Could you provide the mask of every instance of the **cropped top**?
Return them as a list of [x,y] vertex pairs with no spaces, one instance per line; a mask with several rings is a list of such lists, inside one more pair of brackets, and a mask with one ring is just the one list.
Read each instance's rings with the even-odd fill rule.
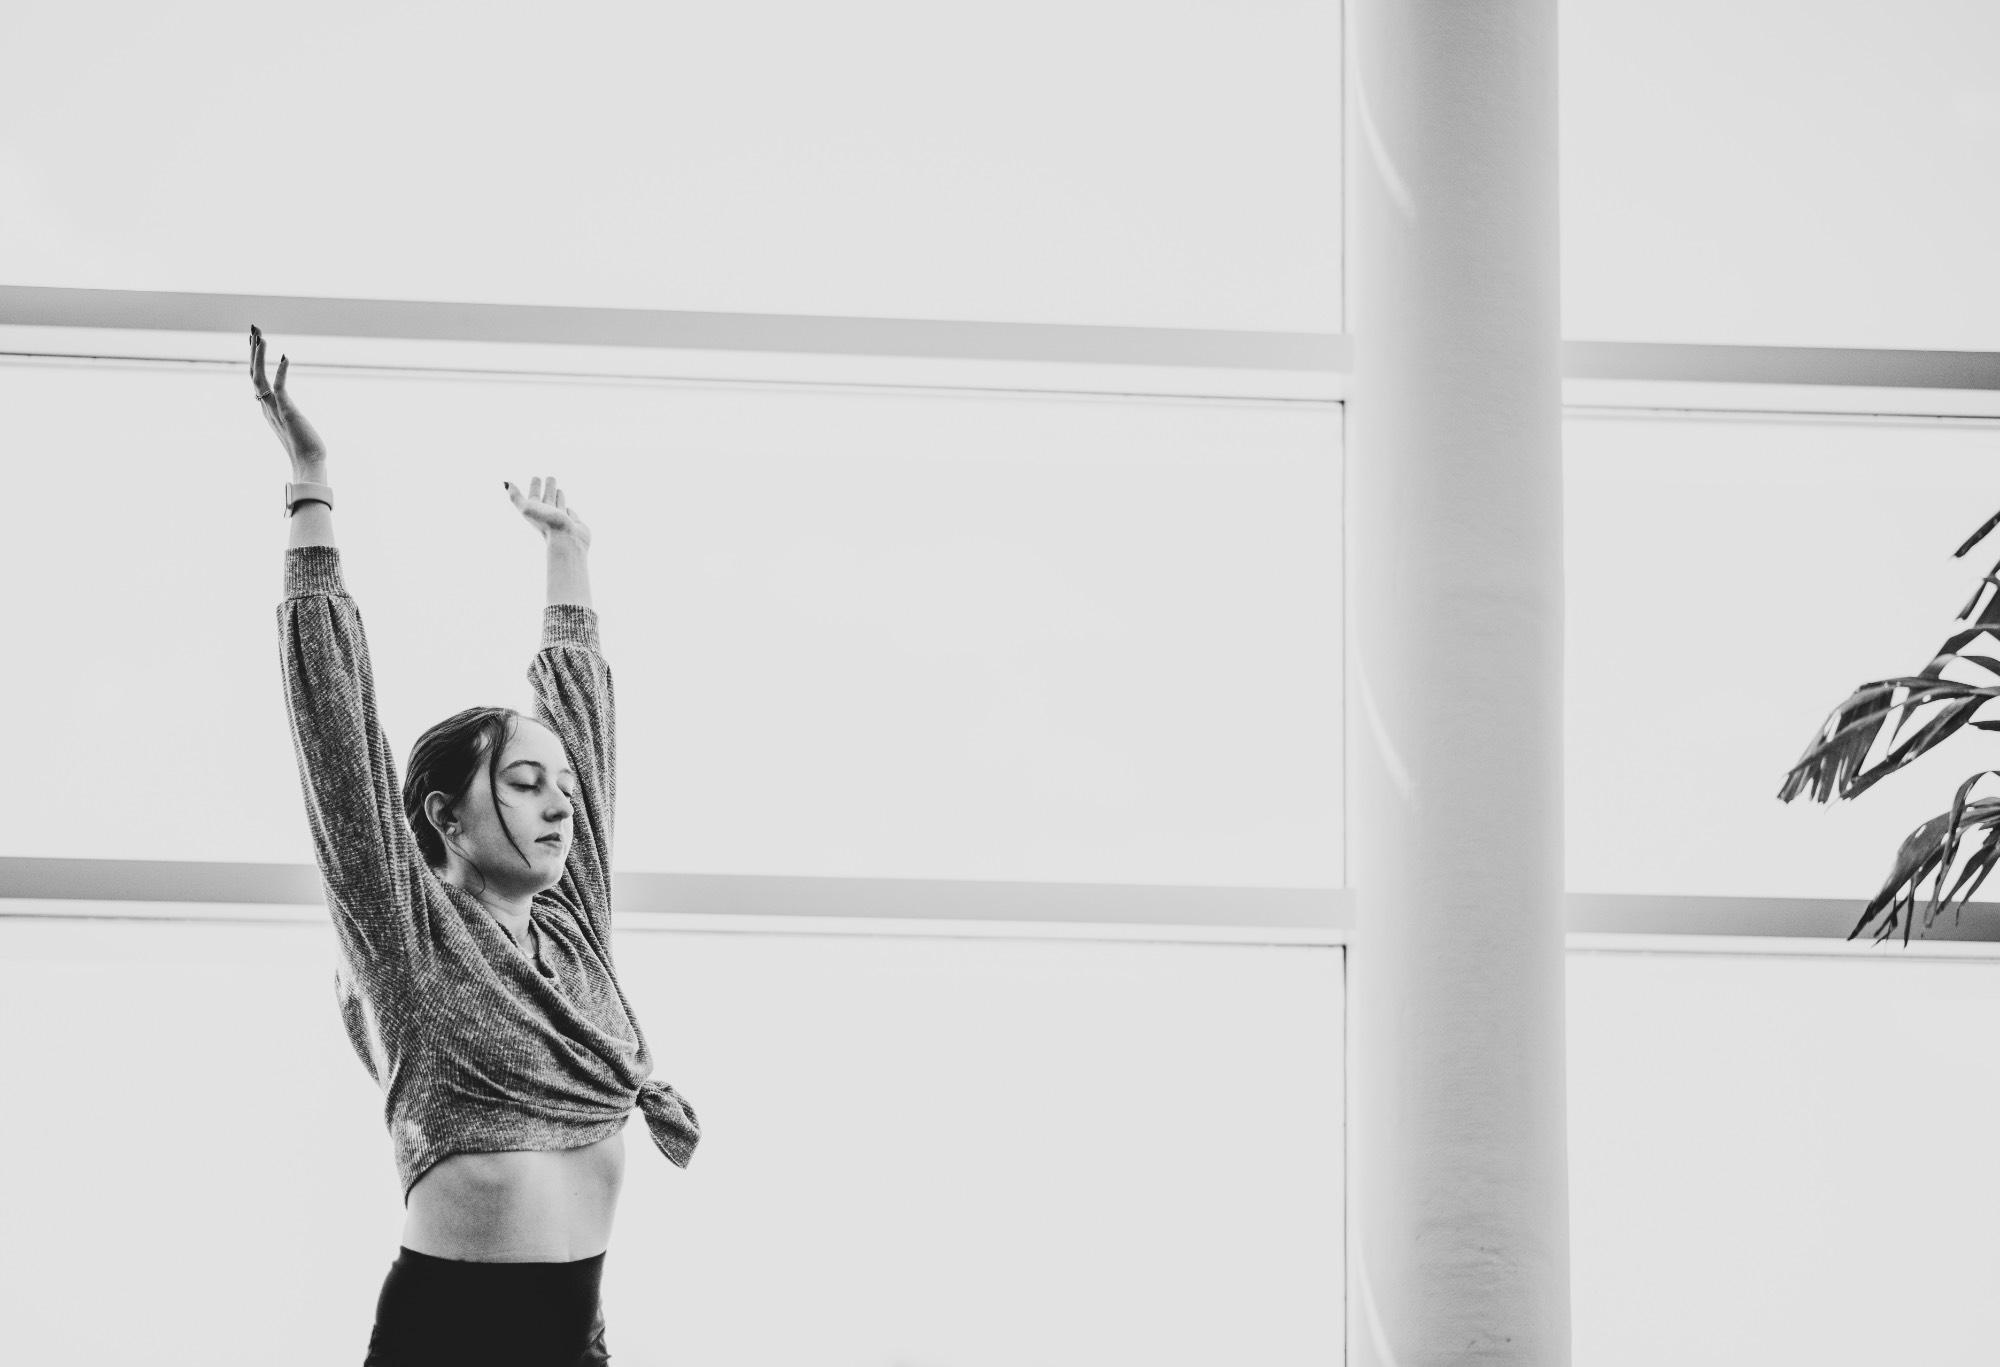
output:
[[472,894],[445,882],[424,861],[406,819],[392,751],[377,719],[371,664],[359,608],[343,587],[337,547],[288,547],[278,617],[285,696],[309,823],[337,941],[334,987],[346,1035],[385,1096],[384,1113],[405,1198],[429,1167],[452,1153],[576,1149],[620,1132],[636,1104],[662,1154],[685,1169],[700,1136],[694,1110],[670,1086],[652,1078],[648,1044],[614,971],[610,869],[615,789],[615,720],[611,672],[599,649],[596,610],[571,603],[543,609],[541,646],[528,670],[538,717],[562,742],[576,777],[572,843],[560,883],[534,896],[531,910],[549,977]]

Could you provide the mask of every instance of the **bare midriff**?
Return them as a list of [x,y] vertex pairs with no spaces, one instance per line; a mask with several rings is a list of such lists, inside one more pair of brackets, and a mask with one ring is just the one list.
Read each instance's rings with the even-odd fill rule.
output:
[[430,1167],[409,1191],[402,1246],[436,1257],[479,1262],[568,1262],[593,1257],[607,1250],[625,1163],[624,1131],[581,1148],[559,1151],[513,1151],[453,1154]]

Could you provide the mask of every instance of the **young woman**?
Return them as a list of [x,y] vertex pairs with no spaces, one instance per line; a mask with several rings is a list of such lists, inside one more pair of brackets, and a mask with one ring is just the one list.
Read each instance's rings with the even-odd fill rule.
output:
[[615,783],[613,687],[589,597],[589,531],[550,478],[507,493],[546,544],[548,596],[540,648],[528,671],[537,717],[503,707],[470,708],[434,726],[415,743],[400,791],[389,744],[377,721],[371,664],[359,610],[342,583],[324,445],[286,392],[287,357],[267,383],[262,333],[251,328],[251,375],[259,404],[292,461],[284,499],[291,526],[278,619],[285,695],[311,830],[338,941],[336,995],[351,1044],[380,1087],[407,1211],[400,1249],[381,1287],[366,1367],[568,1367],[609,1362],[598,1288],[624,1168],[623,1128],[636,1104],[659,1150],[684,1169],[700,1136],[693,1108],[651,1073],[647,1044],[613,969],[610,867]]

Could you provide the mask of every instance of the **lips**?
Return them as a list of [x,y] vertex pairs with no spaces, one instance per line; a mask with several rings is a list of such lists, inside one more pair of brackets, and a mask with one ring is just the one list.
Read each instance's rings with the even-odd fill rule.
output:
[[562,837],[558,834],[553,834],[538,838],[537,843],[549,843],[560,844]]

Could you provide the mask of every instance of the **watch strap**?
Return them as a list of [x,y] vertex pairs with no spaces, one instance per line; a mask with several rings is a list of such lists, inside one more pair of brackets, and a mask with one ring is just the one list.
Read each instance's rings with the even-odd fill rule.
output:
[[327,484],[315,482],[287,482],[285,486],[285,512],[288,517],[294,513],[297,504],[302,501],[317,500],[324,502],[331,511],[333,504],[332,488]]

